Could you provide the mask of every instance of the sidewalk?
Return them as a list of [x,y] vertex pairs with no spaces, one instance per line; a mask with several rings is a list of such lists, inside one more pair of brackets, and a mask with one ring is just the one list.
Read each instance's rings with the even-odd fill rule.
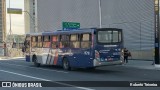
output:
[[128,63],[123,65],[123,66],[130,67],[138,68],[143,69],[147,69],[160,70],[160,67],[155,67],[155,65],[152,65],[153,61],[139,60],[129,60]]
[[10,57],[4,56],[0,56],[0,60],[4,60],[15,59],[26,58],[24,57]]

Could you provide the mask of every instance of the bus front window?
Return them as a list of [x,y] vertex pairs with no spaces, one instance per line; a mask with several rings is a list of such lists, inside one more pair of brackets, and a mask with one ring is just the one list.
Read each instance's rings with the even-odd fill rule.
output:
[[119,42],[118,37],[118,31],[113,31],[113,42]]
[[121,38],[119,37],[121,37],[121,33],[118,31],[113,30],[107,31],[109,30],[105,31],[98,31],[98,43],[103,43],[101,44],[110,43],[116,43],[121,42]]

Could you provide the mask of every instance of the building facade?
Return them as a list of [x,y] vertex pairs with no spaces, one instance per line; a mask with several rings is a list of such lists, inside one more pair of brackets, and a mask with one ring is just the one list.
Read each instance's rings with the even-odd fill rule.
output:
[[35,0],[24,0],[24,16],[25,20],[24,18],[25,28],[25,33],[27,33],[34,32],[36,28],[35,21]]
[[6,0],[0,0],[0,43],[5,42],[6,32]]
[[4,56],[5,54],[5,52],[4,45],[5,47],[4,42],[6,42],[6,0],[0,0],[0,56]]
[[123,29],[124,34],[124,46],[130,50],[132,54],[132,58],[135,59],[153,59],[154,39],[154,0],[25,0],[25,9],[30,13],[30,17],[25,15],[26,31],[29,32],[35,32],[52,31],[59,30],[63,28],[62,25],[63,22],[76,22],[80,23],[81,28],[90,28],[103,26],[101,27],[106,28],[119,28]]
[[124,36],[124,46],[129,49],[132,53],[134,59],[153,59],[154,43],[154,0],[101,0],[102,12],[102,27],[111,27],[122,28],[124,33],[123,38]]

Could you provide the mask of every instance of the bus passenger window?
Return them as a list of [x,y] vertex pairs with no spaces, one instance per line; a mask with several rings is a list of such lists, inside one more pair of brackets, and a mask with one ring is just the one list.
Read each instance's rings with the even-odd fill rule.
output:
[[81,37],[81,48],[90,48],[91,46],[91,34],[82,34]]
[[60,48],[64,48],[64,45],[63,47],[62,42],[60,42],[59,47]]
[[58,42],[58,36],[52,36],[52,48],[54,48],[54,49],[59,47],[57,47],[58,45],[57,40]]
[[58,44],[57,42],[52,42],[52,48],[55,48],[53,49],[57,48]]
[[43,48],[49,48],[51,43],[50,38],[50,36],[43,36]]
[[69,41],[70,35],[60,35],[60,41],[59,48],[65,48],[69,47]]
[[49,48],[50,46],[50,42],[43,42],[43,47],[45,48]]
[[31,42],[32,40],[31,46],[35,48],[37,47],[37,37],[35,36],[33,36]]
[[73,34],[75,35],[71,35],[70,42],[70,47],[73,48],[80,48],[80,46],[79,35]]
[[42,48],[42,36],[38,36],[38,41],[37,46],[38,48]]
[[50,36],[44,36],[43,41],[45,42],[49,42],[50,40]]
[[38,43],[37,47],[40,48],[42,48],[42,42],[38,42]]
[[75,42],[70,42],[70,47],[73,48],[80,48],[80,42],[78,41],[73,41]]
[[52,38],[52,42],[57,42],[58,40],[58,36],[53,36]]

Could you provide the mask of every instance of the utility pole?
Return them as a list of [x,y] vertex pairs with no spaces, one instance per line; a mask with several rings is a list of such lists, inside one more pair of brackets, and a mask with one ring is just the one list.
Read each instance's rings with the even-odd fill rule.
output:
[[98,1],[99,7],[99,20],[100,28],[102,28],[102,13],[101,4],[101,0]]
[[159,12],[160,9],[159,8],[160,3],[159,0],[153,0],[155,1],[154,4],[155,20],[155,44],[154,49],[155,47],[154,53],[155,51],[155,56],[154,60],[155,58],[154,64],[155,62],[155,66],[160,67],[160,57],[159,56],[160,52],[159,48],[160,44],[159,46],[160,42],[159,44],[160,40],[160,36],[159,35],[160,31],[159,30],[160,26],[159,23],[160,25],[159,20],[160,19]]
[[32,21],[34,26],[34,32],[36,32],[36,29],[35,20],[32,16],[28,11],[22,11],[28,14]]
[[[11,22],[12,24],[11,14],[9,14],[10,26],[9,32],[10,38],[10,44],[11,42],[11,36],[12,28],[11,30],[12,27]],[[9,1],[9,9],[10,7],[10,0]]]
[[[11,51],[10,53],[11,47],[12,49],[12,18],[10,13],[9,12],[9,17],[10,25],[9,23],[10,27],[8,36],[9,38],[8,37],[9,41],[9,45],[10,47],[9,48],[10,50],[8,50],[9,52],[8,52],[11,57]],[[9,1],[9,9],[10,7],[10,2],[11,4],[10,0]]]

